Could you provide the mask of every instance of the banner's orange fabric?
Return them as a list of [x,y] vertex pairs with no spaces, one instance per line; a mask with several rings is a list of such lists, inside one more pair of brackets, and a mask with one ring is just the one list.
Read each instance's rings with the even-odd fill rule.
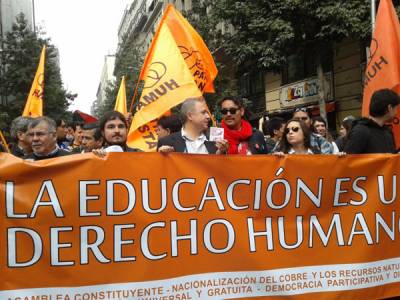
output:
[[[380,89],[388,88],[400,93],[400,26],[398,17],[392,2],[392,0],[381,0],[378,9],[376,20],[376,25],[370,47],[370,55],[365,73],[364,88],[362,111],[362,116],[368,116],[371,97],[374,92]],[[400,147],[400,109],[393,124],[393,132],[395,137],[397,149]]]
[[398,194],[400,161],[398,155],[372,155],[339,157],[335,156],[293,155],[282,158],[271,156],[233,156],[144,153],[111,153],[104,160],[89,153],[36,162],[28,162],[7,154],[0,154],[0,229],[1,299],[30,299],[41,296],[50,299],[113,299],[217,299],[290,296],[299,299],[376,299],[400,295],[400,275]]
[[155,38],[152,49],[153,53],[151,61],[148,62],[149,68],[146,68],[145,81],[141,97],[138,104],[137,111],[133,117],[132,123],[130,129],[127,142],[130,147],[138,148],[147,152],[155,151],[157,144],[157,136],[153,130],[156,119],[162,116],[172,108],[181,103],[188,98],[193,97],[200,97],[202,94],[198,88],[175,42],[167,25],[163,24],[158,34]]
[[44,77],[45,57],[45,53],[47,47],[43,46],[41,53],[38,67],[26,102],[22,116],[27,117],[39,117],[43,115],[43,106],[44,84]]
[[119,112],[126,116],[127,112],[127,108],[126,91],[125,76],[123,76],[121,80],[120,87],[117,96],[115,104],[114,110]]

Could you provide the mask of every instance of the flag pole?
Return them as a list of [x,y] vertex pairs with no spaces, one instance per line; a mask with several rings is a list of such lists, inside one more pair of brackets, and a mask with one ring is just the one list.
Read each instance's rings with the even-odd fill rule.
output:
[[135,101],[137,93],[140,80],[139,78],[138,78],[135,88],[133,97],[132,98],[130,107],[129,112],[130,113],[132,113],[133,105]]
[[375,29],[376,13],[376,4],[375,0],[371,0],[371,24],[372,29],[371,31],[373,36],[374,29]]
[[4,146],[6,151],[9,153],[11,153],[7,143],[5,139],[1,130],[0,131],[0,139],[2,142]]

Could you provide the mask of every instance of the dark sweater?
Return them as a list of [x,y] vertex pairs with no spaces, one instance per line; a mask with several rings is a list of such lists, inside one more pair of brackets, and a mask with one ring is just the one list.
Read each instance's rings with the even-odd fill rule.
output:
[[390,128],[386,126],[381,126],[372,120],[368,118],[363,118],[355,122],[353,127],[350,132],[346,143],[344,151],[349,154],[356,154],[379,153],[396,153],[395,144],[393,134]]
[[48,155],[44,156],[38,156],[33,153],[30,154],[25,156],[24,159],[27,159],[40,160],[52,158],[64,156],[69,155],[71,155],[71,152],[66,151],[60,148],[58,148],[57,151],[54,152]]

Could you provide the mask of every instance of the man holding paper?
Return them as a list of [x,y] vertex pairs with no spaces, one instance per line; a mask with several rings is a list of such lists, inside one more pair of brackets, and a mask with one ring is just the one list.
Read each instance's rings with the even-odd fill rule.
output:
[[202,98],[189,98],[183,102],[180,113],[183,125],[181,130],[159,140],[157,150],[159,152],[176,152],[196,154],[225,154],[228,148],[228,144],[226,140],[222,139],[211,141],[206,134],[210,120],[210,117],[205,102]]

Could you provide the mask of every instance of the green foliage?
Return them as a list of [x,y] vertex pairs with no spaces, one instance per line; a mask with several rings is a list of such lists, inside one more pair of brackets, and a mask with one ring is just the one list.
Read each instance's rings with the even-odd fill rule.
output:
[[38,65],[40,55],[43,45],[46,45],[45,76],[44,101],[44,114],[53,118],[67,115],[67,109],[69,104],[66,98],[67,93],[63,86],[58,61],[58,51],[56,47],[52,45],[50,39],[44,37],[42,32],[36,33],[29,28],[23,14],[20,14],[13,25],[12,29],[1,42],[3,50],[1,53],[1,85],[0,96],[3,101],[6,99],[8,104],[1,107],[3,122],[10,123],[12,119],[21,115],[27,99]]
[[210,3],[210,18],[227,21],[234,26],[235,30],[234,34],[225,34],[218,43],[223,45],[228,53],[240,64],[250,60],[255,60],[264,68],[278,72],[286,62],[288,56],[299,51],[303,51],[311,46],[319,48],[330,47],[333,43],[341,40],[346,37],[352,37],[358,39],[367,39],[370,34],[370,14],[369,1],[361,0],[327,0],[323,1],[317,0],[282,0],[278,1],[258,0],[251,1],[215,0]]

